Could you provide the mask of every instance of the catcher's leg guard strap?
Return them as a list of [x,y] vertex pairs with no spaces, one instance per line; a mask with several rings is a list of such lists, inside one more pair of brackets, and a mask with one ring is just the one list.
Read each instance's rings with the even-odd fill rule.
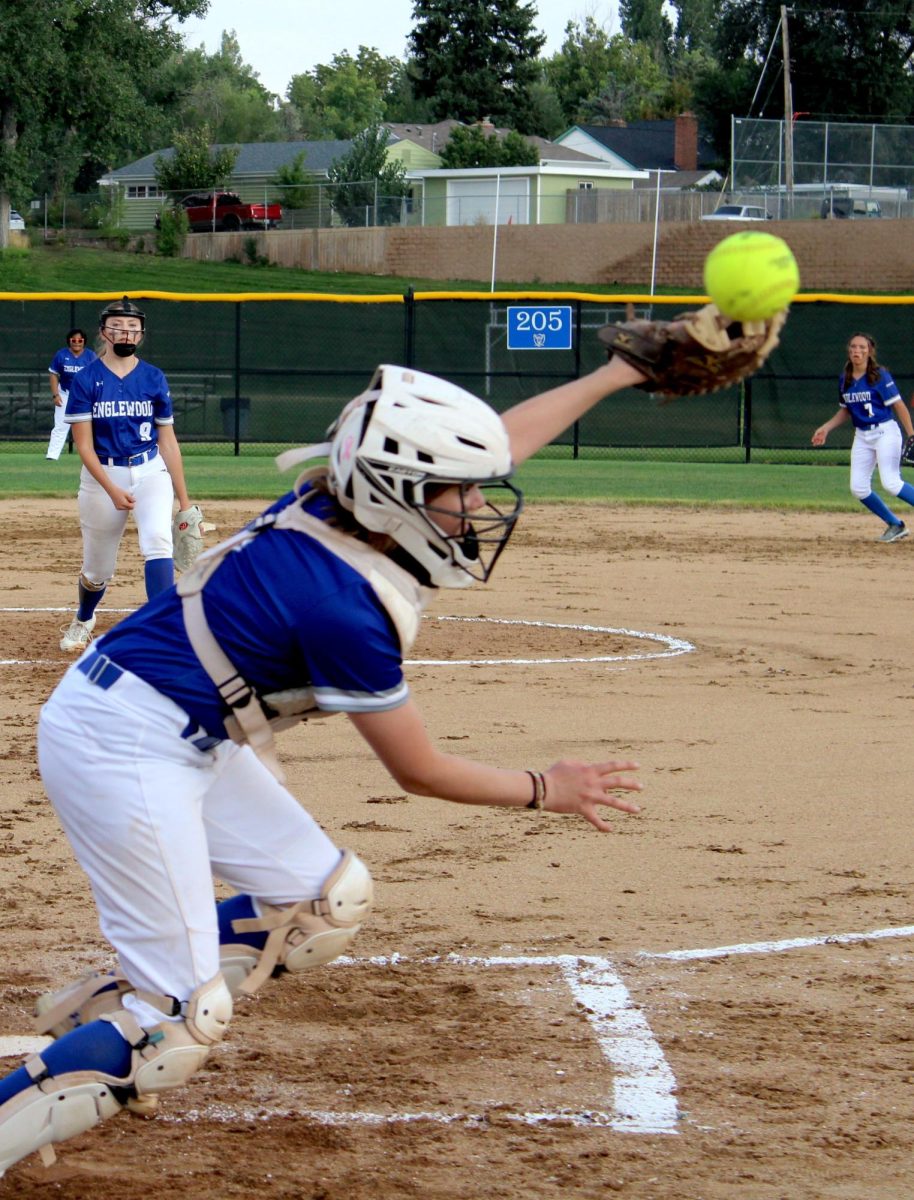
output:
[[278,907],[260,903],[261,916],[231,920],[230,938],[238,934],[237,941],[225,940],[220,950],[221,970],[233,994],[253,994],[278,968],[294,973],[328,962],[342,954],[370,911],[373,899],[372,878],[365,864],[350,851],[345,851],[339,864],[325,882],[320,897],[288,907]]
[[31,1059],[0,1084],[0,1172],[32,1152],[39,1151],[46,1164],[54,1161],[53,1145],[84,1132],[121,1109],[129,1100],[181,1086],[203,1063],[212,1045],[221,1039],[232,1013],[232,998],[221,975],[194,991],[185,1007],[184,1020],[164,1022],[150,1030],[142,1029],[126,1009],[76,1028]]

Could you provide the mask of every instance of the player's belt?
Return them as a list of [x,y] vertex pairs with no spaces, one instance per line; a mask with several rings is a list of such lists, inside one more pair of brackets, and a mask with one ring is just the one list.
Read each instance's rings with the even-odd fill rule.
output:
[[154,459],[158,453],[158,448],[154,445],[150,449],[131,456],[118,458],[110,457],[102,460],[105,465],[119,467],[133,467]]
[[859,426],[864,430],[869,431],[874,429],[879,428],[883,425],[888,423],[888,418],[886,421],[870,423]]
[[[124,669],[100,652],[96,651],[91,654],[80,658],[76,664],[77,669],[86,676],[90,683],[104,690],[110,689],[125,673]],[[180,734],[181,738],[187,741],[200,751],[207,751],[220,744],[224,739],[208,735],[206,730],[190,719]]]

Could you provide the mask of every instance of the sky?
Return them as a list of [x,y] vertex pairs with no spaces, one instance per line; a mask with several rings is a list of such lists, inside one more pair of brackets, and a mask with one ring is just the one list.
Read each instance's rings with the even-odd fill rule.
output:
[[[407,38],[413,26],[413,0],[260,0],[211,0],[208,16],[174,24],[190,48],[204,47],[207,54],[218,52],[223,30],[234,30],[243,61],[254,69],[264,87],[283,97],[292,76],[310,71],[317,64],[329,62],[334,55],[348,50],[354,56],[360,44],[376,48],[384,56],[404,57]],[[616,4],[610,0],[531,0],[538,16],[535,27],[548,38],[542,53],[547,56],[561,49],[566,24],[571,19],[581,24],[590,15],[611,34],[619,31]]]

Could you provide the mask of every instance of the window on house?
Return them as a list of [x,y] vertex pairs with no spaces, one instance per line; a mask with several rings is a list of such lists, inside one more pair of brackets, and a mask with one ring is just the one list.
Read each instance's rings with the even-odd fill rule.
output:
[[157,185],[128,185],[126,193],[127,199],[161,198],[166,194],[161,192]]
[[578,188],[581,190],[593,190],[594,185],[592,181],[578,181]]

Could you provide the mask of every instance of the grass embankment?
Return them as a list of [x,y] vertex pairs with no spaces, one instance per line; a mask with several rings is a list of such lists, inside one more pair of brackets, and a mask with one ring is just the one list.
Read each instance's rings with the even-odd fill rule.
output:
[[[50,246],[0,251],[0,292],[62,292],[157,291],[223,293],[289,291],[346,294],[403,294],[410,287],[418,291],[489,291],[489,283],[477,280],[442,280],[334,273],[323,273],[276,266],[255,266],[239,263],[198,261],[100,249]],[[579,283],[512,282],[497,280],[497,289],[507,291],[522,290],[558,292],[583,291],[601,295],[641,294],[645,291],[643,284],[583,288]],[[659,289],[657,294],[676,294],[674,289]]]
[[[528,462],[518,471],[517,480],[530,502],[562,502],[744,507],[753,508],[847,510],[854,505],[848,491],[848,467],[832,465],[811,468],[797,465],[731,462],[638,461],[606,458],[573,460],[548,454]],[[273,498],[295,479],[294,471],[281,476],[274,465],[273,454],[243,446],[240,457],[233,456],[231,446],[183,446],[191,492],[202,499]],[[0,444],[0,498],[31,497],[63,498],[76,496],[80,463],[76,454],[65,453],[57,464],[44,459],[44,444]]]

